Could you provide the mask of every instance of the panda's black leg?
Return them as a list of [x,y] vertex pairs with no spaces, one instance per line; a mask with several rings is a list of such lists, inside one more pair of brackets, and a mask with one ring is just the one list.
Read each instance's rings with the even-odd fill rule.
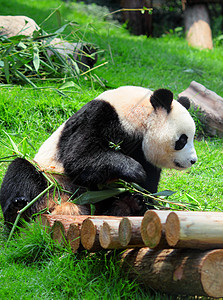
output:
[[12,200],[10,204],[7,209],[12,212],[18,213],[18,211],[19,211],[23,208],[29,203],[28,199],[22,196],[20,197],[18,197]]
[[[14,223],[19,211],[29,203],[33,199],[43,191],[47,186],[46,181],[41,172],[40,172],[30,163],[26,160],[21,158],[17,158],[10,164],[6,173],[3,180],[0,191],[0,201],[2,209],[5,222],[9,225]],[[42,197],[39,200],[23,213],[22,217],[28,220],[33,214],[42,209]]]
[[21,196],[11,200],[9,203],[9,204],[5,210],[4,209],[4,214],[5,220],[8,224],[12,224],[15,220],[15,218],[20,210],[24,208],[29,202],[26,198]]

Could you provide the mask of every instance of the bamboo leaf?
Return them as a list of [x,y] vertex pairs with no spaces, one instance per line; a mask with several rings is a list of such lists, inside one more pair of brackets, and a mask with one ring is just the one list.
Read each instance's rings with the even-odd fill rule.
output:
[[39,54],[39,50],[38,47],[34,46],[36,47],[33,47],[33,64],[36,71],[37,72],[38,72],[40,64]]
[[4,62],[4,71],[7,83],[9,83],[9,75],[10,77],[9,72],[9,66],[8,61],[5,57]]
[[73,201],[76,204],[82,205],[89,204],[94,204],[101,201],[118,195],[127,191],[127,189],[123,188],[116,188],[112,189],[97,191],[89,191],[85,193],[82,194]]
[[45,66],[49,69],[55,73],[59,73],[57,71],[53,66],[54,65],[50,65],[45,62],[44,61],[40,59],[40,63],[44,66]]
[[14,151],[16,154],[20,154],[19,150],[17,146],[8,133],[4,131],[4,132],[7,136],[9,139]]
[[153,196],[161,196],[168,197],[174,194],[175,193],[177,192],[169,190],[165,190],[163,191],[151,194]]
[[63,84],[63,85],[58,88],[61,90],[69,88],[74,87],[75,87],[75,88],[80,90],[81,89],[80,86],[79,86],[72,81],[70,81]]
[[30,80],[22,73],[15,68],[14,69],[14,70],[19,76],[20,77],[26,82],[35,88],[37,88],[37,86]]
[[27,145],[27,140],[25,137],[22,142],[23,150],[23,152],[24,158],[28,152]]

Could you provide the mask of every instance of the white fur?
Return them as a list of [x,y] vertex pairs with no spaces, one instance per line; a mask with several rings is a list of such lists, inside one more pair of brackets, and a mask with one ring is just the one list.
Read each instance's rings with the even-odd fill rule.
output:
[[57,153],[57,147],[59,139],[59,138],[64,127],[65,123],[63,123],[47,140],[43,143],[38,152],[35,156],[34,159],[38,164],[38,165],[44,169],[45,169],[61,173],[64,173],[64,169],[62,163],[58,162]]
[[[196,161],[197,159],[196,152],[194,148],[193,142],[195,131],[195,125],[193,120],[188,111],[181,104],[174,100],[173,99],[171,111],[168,115],[167,111],[163,108],[158,108],[155,112],[150,102],[150,98],[152,94],[151,90],[145,88],[133,86],[124,86],[113,90],[106,91],[96,98],[109,102],[115,109],[118,114],[120,121],[127,132],[135,134],[139,134],[143,136],[143,149],[146,159],[154,165],[163,168],[186,169],[192,165],[191,161]],[[175,143],[183,133],[188,136],[188,142],[182,150],[175,151]],[[177,162],[181,167],[177,166]]]
[[[191,161],[196,162],[197,158],[196,152],[194,148],[193,142],[195,131],[195,125],[193,120],[189,113],[181,104],[174,100],[173,99],[172,107],[169,115],[164,108],[159,108],[157,112],[152,112],[148,119],[148,129],[143,141],[143,150],[146,157],[148,161],[157,166],[163,168],[186,169],[192,165]],[[175,142],[179,139],[182,134],[186,134],[188,138],[188,142],[187,143],[182,150],[175,150]],[[176,163],[177,163],[182,167],[177,166]]]
[[[155,111],[150,102],[150,98],[152,94],[151,90],[145,88],[133,86],[124,86],[113,90],[105,91],[95,99],[109,102],[115,109],[123,126],[127,132],[136,135],[141,135],[143,138],[143,143],[142,145],[144,154],[147,160],[156,166],[161,167],[180,169],[186,169],[192,165],[191,161],[197,161],[196,152],[194,148],[193,142],[195,131],[195,124],[188,111],[177,101],[173,100],[171,110],[168,114],[164,108],[159,108]],[[62,164],[58,162],[57,151],[58,141],[65,124],[64,123],[48,138],[40,148],[34,159],[41,167],[50,170],[63,173],[64,169]],[[183,133],[188,136],[188,142],[182,150],[175,151],[175,143]]]
[[135,134],[145,134],[146,128],[146,121],[149,115],[153,110],[152,106],[150,102],[150,96],[152,95],[152,91],[148,89],[136,86],[123,86],[113,90],[109,90],[104,92],[97,97],[96,100],[103,100],[109,102],[115,109],[119,117],[122,124],[127,132],[131,132]]

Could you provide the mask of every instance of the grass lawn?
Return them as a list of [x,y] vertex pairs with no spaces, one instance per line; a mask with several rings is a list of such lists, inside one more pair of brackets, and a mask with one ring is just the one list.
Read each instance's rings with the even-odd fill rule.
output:
[[[122,26],[113,21],[102,19],[107,11],[94,5],[87,6],[82,3],[71,2],[65,3],[58,0],[11,0],[7,2],[0,0],[1,14],[6,15],[25,15],[35,19],[49,33],[54,31],[67,22],[72,21],[74,25],[66,29],[67,38],[76,42],[79,39],[92,42],[102,50],[99,54],[97,65],[108,63],[94,70],[91,77],[82,76],[79,81],[80,89],[71,88],[68,97],[63,97],[51,89],[46,89],[47,85],[58,88],[61,83],[44,82],[37,85],[43,89],[34,90],[29,86],[0,86],[1,95],[0,108],[0,157],[11,155],[11,150],[2,145],[10,143],[5,131],[19,144],[19,149],[24,148],[21,142],[25,137],[29,143],[27,151],[33,158],[36,151],[46,138],[50,136],[57,127],[82,106],[104,90],[99,83],[98,78],[108,87],[113,88],[124,85],[139,85],[153,89],[162,88],[168,88],[172,90],[176,99],[178,94],[188,87],[192,80],[197,81],[223,97],[223,82],[222,78],[223,48],[219,47],[212,50],[201,51],[189,47],[184,39],[171,34],[158,38],[147,38],[143,36],[138,37],[130,35]],[[1,248],[0,253],[0,299],[7,299],[172,299],[172,297],[150,291],[146,291],[136,283],[129,282],[121,272],[119,267],[118,256],[114,254],[100,253],[93,255],[82,254],[74,255],[67,249],[63,249],[53,244],[48,235],[37,226],[30,226],[21,238],[15,238],[5,249],[6,234],[3,228],[3,219],[0,213],[1,230],[0,235]],[[195,141],[195,146],[198,156],[198,162],[189,170],[183,172],[164,170],[161,178],[159,190],[169,189],[177,192],[172,197],[177,200],[192,203],[197,210],[223,211],[223,159],[222,138],[203,138]],[[7,163],[0,163],[0,184],[7,167]],[[56,11],[50,18],[45,20],[55,9]]]

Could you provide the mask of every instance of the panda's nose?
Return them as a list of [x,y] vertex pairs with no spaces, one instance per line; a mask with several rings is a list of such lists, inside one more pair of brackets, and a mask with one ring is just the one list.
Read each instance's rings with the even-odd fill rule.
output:
[[190,161],[192,165],[196,163],[197,160],[192,160]]

